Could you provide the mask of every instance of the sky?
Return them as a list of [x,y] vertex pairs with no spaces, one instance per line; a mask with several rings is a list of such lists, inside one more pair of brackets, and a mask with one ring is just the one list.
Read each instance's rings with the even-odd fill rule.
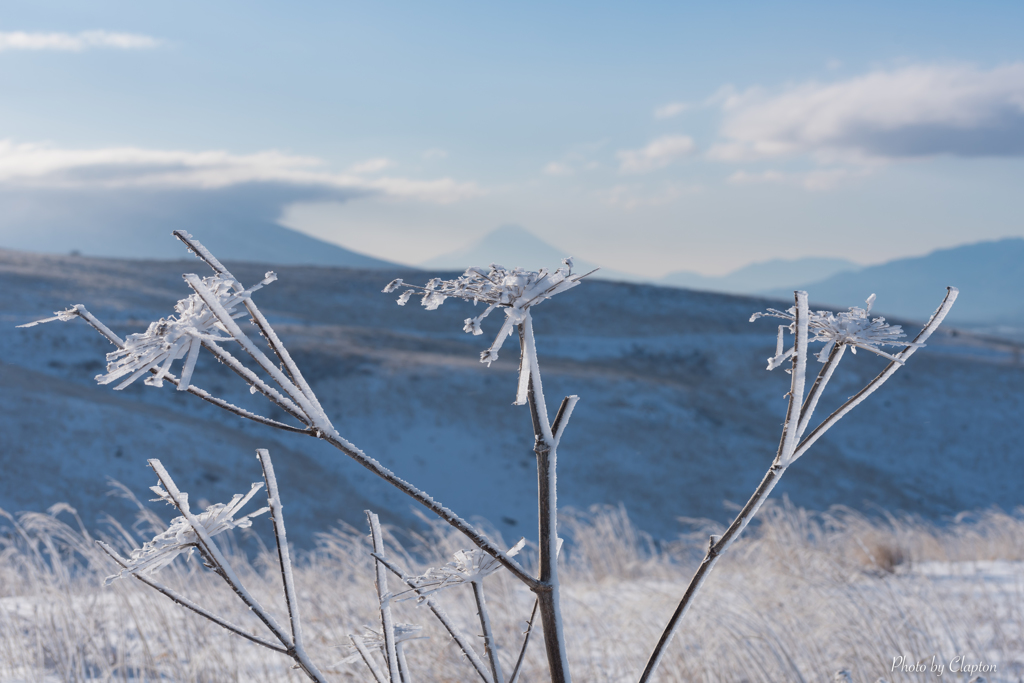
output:
[[294,229],[375,257],[414,265],[464,246],[500,225],[516,224],[577,257],[621,271],[656,276],[682,269],[715,276],[766,259],[827,255],[870,264],[980,240],[1024,235],[1024,2],[699,3],[459,3],[6,2],[0,21],[0,211],[0,246],[67,252],[51,232],[24,229],[33,213],[57,216],[70,231],[79,205],[114,216],[122,202],[106,198],[171,193],[227,203],[253,196],[238,187],[273,187],[273,218]]

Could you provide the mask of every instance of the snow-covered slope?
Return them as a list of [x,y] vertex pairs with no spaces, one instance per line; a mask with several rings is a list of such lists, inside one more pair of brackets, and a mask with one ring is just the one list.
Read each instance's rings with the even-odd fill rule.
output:
[[[144,460],[155,456],[180,475],[195,499],[224,500],[260,478],[254,448],[273,449],[295,540],[309,542],[311,533],[342,519],[359,523],[367,505],[395,521],[411,519],[411,502],[324,443],[249,423],[172,389],[134,385],[120,393],[93,383],[111,346],[80,321],[16,330],[15,325],[82,302],[121,334],[142,330],[188,293],[180,273],[205,271],[202,262],[123,261],[37,255],[0,251],[0,508],[37,510],[64,499],[83,510],[87,521],[122,504],[105,497],[107,475],[119,478],[142,496],[154,479]],[[725,518],[724,501],[744,502],[774,456],[789,383],[785,373],[763,370],[775,346],[775,326],[746,320],[769,302],[683,290],[588,280],[576,289],[538,307],[534,317],[549,406],[568,393],[582,396],[559,450],[560,504],[579,507],[624,501],[638,526],[665,537],[679,530],[677,516]],[[464,516],[481,515],[500,527],[506,537],[536,534],[534,462],[529,410],[514,405],[518,351],[512,343],[490,369],[477,360],[500,321],[485,320],[483,338],[461,332],[472,305],[452,300],[433,313],[413,304],[402,309],[380,291],[390,274],[330,268],[276,267],[281,279],[256,295],[342,434]],[[800,505],[822,509],[833,503],[912,510],[932,517],[994,504],[1008,508],[1022,503],[1020,474],[1024,460],[1024,370],[1012,347],[965,336],[939,335],[876,395],[852,413],[795,465],[778,489]],[[845,359],[819,412],[826,414],[881,369],[879,359],[862,353]],[[235,402],[266,409],[228,369],[203,356],[194,383]],[[247,284],[263,278],[264,266],[237,264],[232,271]],[[926,319],[945,291],[935,291],[927,309],[914,314]]]

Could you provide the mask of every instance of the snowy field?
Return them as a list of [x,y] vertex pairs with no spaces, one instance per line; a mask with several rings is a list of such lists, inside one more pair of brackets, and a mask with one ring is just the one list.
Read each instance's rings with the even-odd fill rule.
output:
[[[295,541],[308,547],[315,533],[339,519],[359,525],[368,506],[401,527],[416,523],[407,500],[329,446],[230,417],[194,397],[135,384],[120,393],[94,384],[111,346],[80,320],[17,330],[17,325],[82,302],[120,334],[143,330],[189,292],[180,274],[206,271],[200,261],[143,262],[0,253],[0,463],[0,508],[43,511],[54,501],[68,501],[91,524],[103,514],[128,515],[132,511],[107,495],[109,476],[140,492],[154,482],[144,460],[157,456],[200,497],[223,501],[249,484],[256,447],[273,452],[284,488],[296,498],[290,517]],[[724,501],[745,502],[776,451],[789,385],[783,371],[765,372],[765,361],[774,351],[775,327],[770,321],[747,322],[751,314],[773,304],[762,300],[654,287],[590,281],[536,309],[535,324],[549,404],[570,393],[582,397],[559,449],[560,503],[578,508],[623,502],[637,525],[660,539],[679,534],[678,516],[727,519]],[[257,293],[260,305],[289,347],[342,435],[461,514],[486,518],[509,537],[536,533],[533,437],[527,408],[514,406],[517,353],[513,343],[489,369],[477,361],[501,322],[488,318],[481,338],[462,333],[463,319],[481,310],[454,300],[435,311],[395,306],[394,296],[379,292],[390,277],[366,271],[285,267],[276,282]],[[859,509],[909,510],[933,519],[996,504],[1006,510],[1019,506],[1024,436],[1024,367],[1007,346],[941,330],[881,391],[832,429],[786,476],[775,495],[787,494],[800,506],[818,510],[840,503]],[[880,369],[882,359],[863,353],[847,358],[822,401],[821,415],[846,399]],[[223,366],[201,355],[195,383],[229,400],[263,410],[264,403]],[[236,266],[233,270],[246,284],[261,280],[266,267]]]
[[[396,530],[391,551],[413,572],[445,562],[456,541],[417,518],[407,499],[319,441],[244,422],[185,394],[135,385],[120,393],[94,384],[110,345],[78,320],[15,331],[12,326],[82,302],[121,335],[143,329],[188,293],[179,275],[203,270],[198,262],[134,262],[0,252],[0,382],[0,509],[29,511],[0,524],[0,638],[4,680],[287,680],[289,662],[193,618],[130,579],[100,587],[111,566],[89,539],[103,534],[124,553],[152,534],[157,520],[111,492],[111,477],[141,496],[154,479],[144,460],[159,457],[197,503],[224,501],[259,477],[255,448],[273,451],[301,566],[297,570],[313,657],[338,680],[366,680],[361,664],[348,662],[347,636],[376,621],[362,510],[374,509]],[[922,680],[921,662],[944,667],[944,680],[969,680],[959,669],[981,664],[987,680],[1014,681],[1023,674],[1024,519],[997,511],[1020,509],[1023,369],[1012,345],[946,330],[791,469],[753,532],[726,556],[687,616],[658,674],[663,681],[821,681],[844,669],[854,681]],[[592,510],[562,524],[567,538],[563,602],[571,663],[577,680],[635,680],[712,533],[752,491],[776,451],[789,377],[763,369],[775,346],[775,325],[747,319],[770,301],[607,282],[588,282],[537,309],[535,322],[549,403],[570,392],[582,397],[558,453],[562,510]],[[518,355],[512,343],[491,369],[477,361],[499,321],[484,321],[484,338],[462,334],[470,306],[454,301],[434,312],[396,307],[380,274],[327,268],[287,268],[257,297],[342,434],[464,516],[485,520],[496,537],[536,539],[535,479],[529,412],[514,405]],[[407,651],[421,680],[472,680],[473,673],[426,612],[407,602],[398,620],[422,624],[430,640],[414,641]],[[488,581],[502,656],[511,669],[533,599],[515,583],[497,574]],[[163,572],[168,582],[239,624],[253,622],[218,580],[194,563]],[[263,602],[276,605],[266,524],[237,537],[240,573]],[[880,359],[863,353],[846,361],[822,401],[822,414],[836,407],[882,368]],[[238,405],[265,407],[224,367],[202,356],[193,382]],[[472,633],[473,604],[449,590],[450,612]],[[530,649],[523,681],[544,677],[540,640]],[[247,285],[263,278],[264,268],[240,265],[233,270]],[[63,507],[42,513],[54,501],[70,502],[82,522]]]
[[[823,516],[780,503],[763,511],[763,522],[720,565],[684,623],[659,673],[661,681],[832,681],[835,671],[846,670],[856,683],[971,679],[957,670],[980,664],[996,667],[983,675],[988,682],[1016,682],[1024,673],[1024,517],[998,514],[966,515],[942,528],[906,517],[874,520],[841,508]],[[301,681],[287,658],[242,640],[189,613],[131,578],[101,587],[112,567],[66,512],[53,517],[35,512],[0,532],[0,679],[6,682],[112,680],[235,681]],[[577,681],[635,681],[704,546],[708,527],[692,526],[690,536],[659,545],[632,527],[622,510],[611,508],[575,518],[563,581],[570,659]],[[361,662],[342,663],[351,654],[347,636],[379,622],[366,532],[337,528],[320,538],[317,549],[302,556],[297,574],[308,647],[332,680],[370,680]],[[480,680],[427,609],[410,601],[396,603],[396,621],[422,625],[427,639],[409,642],[406,652],[417,682]],[[503,663],[511,670],[520,647],[533,596],[500,572],[485,581]],[[256,633],[259,625],[217,577],[193,562],[178,560],[157,578]],[[418,538],[392,539],[390,550],[411,572],[444,563],[460,544],[444,530]],[[272,559],[263,553],[251,564],[234,558],[247,586],[280,615],[284,613]],[[477,633],[470,591],[447,590],[438,600],[466,633]],[[522,681],[544,680],[546,667],[540,638],[532,640]],[[892,670],[898,656],[910,663],[942,663],[944,674]],[[123,529],[102,528],[122,549],[128,544]]]

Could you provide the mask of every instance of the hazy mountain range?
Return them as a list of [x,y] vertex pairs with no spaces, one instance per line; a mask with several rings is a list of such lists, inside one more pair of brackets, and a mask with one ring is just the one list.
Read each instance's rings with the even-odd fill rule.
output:
[[[1024,239],[1014,238],[965,245],[867,267],[840,258],[777,259],[748,265],[720,277],[680,271],[653,280],[602,266],[577,257],[570,251],[549,244],[520,226],[505,224],[466,247],[416,264],[423,269],[453,271],[495,262],[509,267],[556,268],[565,256],[574,256],[576,270],[590,271],[601,266],[593,279],[657,284],[699,290],[789,299],[794,289],[807,289],[814,304],[839,309],[862,304],[869,294],[877,293],[877,313],[923,321],[933,312],[933,302],[949,284],[961,288],[961,302],[949,317],[950,323],[1001,335],[1024,336]],[[42,235],[48,244],[60,245],[60,252],[133,258],[179,258],[178,245],[165,236],[173,229],[183,227],[200,235],[213,250],[232,260],[281,264],[307,264],[393,271],[409,267],[360,254],[278,225],[272,218],[280,189],[249,187],[218,191],[208,196],[185,192],[176,200],[172,193],[112,195],[92,213],[88,203],[75,203],[74,215],[62,216],[62,202],[46,202],[44,194],[26,193],[17,200],[27,203],[23,212],[17,206],[0,219],[0,224],[18,224],[20,231],[6,233],[4,246],[18,248],[38,244]],[[114,220],[105,203],[122,201]]]

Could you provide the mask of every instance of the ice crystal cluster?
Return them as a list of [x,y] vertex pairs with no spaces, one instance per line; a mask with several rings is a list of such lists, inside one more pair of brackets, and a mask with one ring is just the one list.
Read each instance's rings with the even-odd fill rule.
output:
[[[123,347],[108,354],[107,374],[96,376],[97,383],[108,384],[128,375],[115,389],[121,390],[152,369],[158,370],[144,380],[146,385],[160,387],[173,362],[187,356],[177,390],[187,390],[203,342],[232,341],[230,335],[197,292],[175,304],[176,314],[151,323],[145,333],[129,334]],[[267,272],[264,280],[246,291],[240,285],[234,278],[218,275],[203,278],[202,283],[233,318],[244,317],[248,312],[236,310],[253,292],[276,280],[276,273]]]
[[[811,342],[825,342],[824,346],[816,356],[819,362],[826,362],[835,345],[850,345],[852,353],[861,348],[893,361],[901,363],[898,358],[880,349],[881,345],[908,347],[924,345],[900,340],[906,337],[900,325],[889,325],[883,317],[870,318],[869,314],[875,300],[875,293],[866,300],[867,308],[850,307],[848,312],[810,311],[808,325]],[[796,308],[792,307],[785,311],[770,308],[765,312],[752,314],[750,322],[762,317],[773,317],[789,321],[789,325],[780,325],[776,353],[768,362],[768,370],[774,369],[793,356],[794,348],[783,352],[783,335],[786,330],[795,335]]]
[[390,293],[402,288],[407,288],[398,298],[397,303],[404,306],[414,294],[421,295],[421,304],[429,310],[436,310],[449,296],[486,304],[486,309],[478,316],[465,319],[464,332],[482,335],[481,323],[496,307],[504,308],[506,318],[491,347],[481,353],[481,362],[489,364],[498,358],[498,353],[504,341],[529,314],[530,308],[551,297],[574,287],[588,274],[572,273],[573,259],[567,258],[562,261],[563,266],[552,272],[542,268],[538,271],[529,271],[521,268],[507,269],[497,264],[491,264],[488,270],[477,267],[467,269],[463,275],[453,280],[432,279],[425,286],[409,285],[401,279],[392,280],[384,289],[383,293]]
[[[186,552],[190,554],[200,541],[195,529],[183,515],[171,520],[169,528],[132,552],[127,565],[121,572],[106,579],[107,585],[127,573],[151,574],[168,565],[179,555]],[[236,494],[228,504],[213,504],[194,517],[210,537],[235,528],[246,528],[251,526],[251,519],[269,511],[268,506],[237,519],[233,518],[264,485],[255,482],[247,494]],[[158,500],[174,504],[166,490],[159,486],[150,488],[159,496]],[[187,494],[183,492],[177,501],[184,511],[189,511]]]
[[[460,550],[454,553],[452,561],[439,568],[430,568],[424,574],[411,579],[411,583],[416,586],[417,595],[421,598],[449,587],[479,581],[499,569],[501,565],[495,558],[478,548],[468,550]],[[517,555],[525,545],[525,538],[523,538],[505,554],[509,557]]]

